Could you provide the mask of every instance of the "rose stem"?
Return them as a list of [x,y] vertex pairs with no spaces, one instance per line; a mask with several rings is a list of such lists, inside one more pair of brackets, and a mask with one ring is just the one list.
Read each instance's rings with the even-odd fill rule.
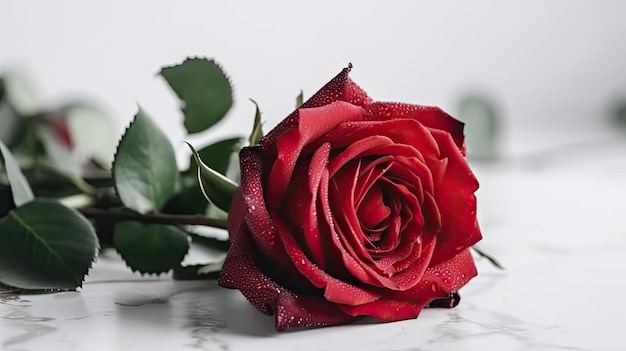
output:
[[181,225],[202,225],[222,229],[226,229],[226,221],[224,220],[207,217],[200,215],[179,215],[158,213],[156,214],[141,214],[124,210],[88,208],[78,209],[81,214],[90,219],[104,219],[114,221],[132,220],[144,223],[166,224]]

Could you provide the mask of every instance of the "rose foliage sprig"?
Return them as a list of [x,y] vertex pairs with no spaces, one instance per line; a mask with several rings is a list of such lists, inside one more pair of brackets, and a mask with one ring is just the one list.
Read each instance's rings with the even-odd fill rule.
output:
[[[228,249],[228,241],[196,233],[195,226],[225,227],[226,212],[214,204],[207,203],[198,184],[195,165],[192,158],[188,169],[179,172],[176,162],[174,148],[166,136],[147,114],[140,108],[115,148],[114,140],[108,118],[94,105],[84,101],[44,107],[31,111],[22,111],[12,93],[11,80],[8,76],[0,81],[0,112],[4,130],[1,143],[0,176],[0,284],[7,290],[24,292],[73,290],[81,286],[101,247],[115,249],[134,272],[159,274],[173,271],[176,278],[200,278],[215,275],[197,267],[183,267],[182,263],[191,245],[205,245],[222,252]],[[191,135],[206,131],[223,119],[233,104],[231,81],[214,60],[192,58],[178,65],[162,68],[160,74],[180,100],[185,129]],[[197,155],[206,161],[207,168],[223,179],[230,176],[229,185],[232,193],[238,179],[237,153],[243,142],[243,137],[234,136],[200,148]],[[209,267],[219,270],[219,265]]]
[[[190,167],[179,172],[172,143],[146,113],[140,109],[117,144],[98,142],[110,127],[107,118],[90,104],[82,102],[24,112],[12,100],[10,83],[0,80],[0,118],[13,126],[0,137],[0,291],[38,292],[72,290],[80,287],[101,249],[115,249],[131,270],[146,274],[172,273],[175,279],[218,278],[222,261],[184,267],[183,261],[191,245],[202,245],[227,254],[220,285],[239,289],[262,312],[277,315],[276,327],[330,325],[348,322],[361,315],[371,315],[386,321],[415,317],[424,306],[455,305],[458,301],[457,290],[475,274],[467,249],[481,237],[476,225],[473,192],[477,186],[464,158],[462,124],[438,109],[375,103],[349,78],[347,68],[305,103],[299,94],[295,112],[265,136],[258,104],[250,137],[233,136],[195,150],[191,145]],[[159,72],[181,102],[184,126],[190,135],[207,131],[226,116],[233,103],[231,82],[218,64],[211,60],[193,58]],[[228,229],[231,240],[223,240],[196,230],[200,226]]]

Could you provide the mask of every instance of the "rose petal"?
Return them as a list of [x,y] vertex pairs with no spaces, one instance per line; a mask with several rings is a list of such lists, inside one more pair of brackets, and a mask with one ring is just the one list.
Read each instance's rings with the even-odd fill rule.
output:
[[464,133],[463,135],[464,124],[449,115],[438,107],[425,106],[388,102],[375,102],[367,106],[368,115],[377,120],[391,119],[396,120],[405,118],[415,120],[429,128],[438,129],[450,133],[455,143],[459,150],[464,150]]
[[361,160],[357,183],[355,187],[355,203],[360,203],[368,190],[372,187],[375,182],[379,180],[382,175],[386,173],[391,166],[393,158],[393,156],[383,156],[371,161]]
[[[329,267],[329,272],[335,276],[345,276],[348,278],[354,278],[362,282],[367,282],[367,274],[354,258],[359,256],[352,250],[349,254],[339,242],[339,235],[337,231],[337,227],[330,207],[329,192],[329,175],[326,169],[322,177],[319,189],[319,204],[323,215],[320,219],[320,228],[323,228],[331,240],[332,245],[329,245],[330,257],[339,257],[339,262],[335,262],[335,264]],[[344,274],[344,272],[349,274]]]
[[245,219],[251,236],[255,242],[257,248],[272,265],[277,267],[281,267],[281,283],[285,284],[289,284],[289,287],[298,286],[312,286],[297,270],[284,250],[277,233],[274,222],[270,217],[263,195],[264,193],[262,185],[262,174],[261,147],[244,147],[240,153],[241,179],[240,189],[245,205]]
[[330,178],[329,189],[329,203],[330,213],[334,219],[335,225],[339,227],[344,235],[340,236],[341,240],[345,241],[345,245],[348,246],[358,254],[358,258],[362,259],[368,259],[369,255],[364,247],[365,239],[356,210],[355,201],[355,189],[360,167],[360,162],[356,161],[346,165],[335,177]]
[[374,259],[374,266],[379,269],[381,274],[390,274],[387,270],[388,266],[392,265],[392,262],[385,262],[385,257],[389,257],[385,253],[394,252],[401,240],[400,234],[402,225],[400,216],[401,206],[400,202],[397,197],[392,195],[389,201],[390,209],[390,214],[386,230],[385,230],[384,235],[376,245],[372,244],[372,248],[368,248],[368,252]]
[[[356,246],[361,251],[357,253],[354,246],[348,243],[346,238],[331,211],[329,197],[329,176],[327,171],[322,178],[320,189],[320,199],[325,221],[321,222],[329,233],[332,240],[332,248],[337,255],[341,258],[343,264],[341,268],[337,267],[330,267],[334,272],[346,270],[350,277],[368,285],[383,287],[394,286],[389,278],[382,276],[374,271],[372,267],[357,258],[364,253],[361,252],[362,246]],[[340,220],[344,217],[339,217]]]
[[478,188],[478,183],[465,159],[456,147],[448,133],[434,130],[432,134],[440,146],[441,156],[448,158],[446,170],[434,196],[440,212],[442,225],[438,237],[439,244],[433,256],[433,265],[452,257],[481,239],[481,235],[476,218],[476,198],[474,193]]
[[[320,183],[328,162],[328,156],[330,153],[330,144],[324,144],[313,155],[309,166],[308,177],[308,187],[309,192],[308,196],[305,200],[304,204],[309,204],[306,211],[299,210],[295,212],[303,212],[304,216],[302,223],[304,224],[304,238],[307,244],[307,248],[311,253],[312,257],[315,262],[322,270],[326,270],[326,263],[324,257],[324,251],[323,238],[320,233],[317,212],[317,196]],[[301,202],[295,202],[287,205],[292,207]]]
[[249,302],[261,312],[269,315],[276,314],[275,327],[278,331],[285,330],[288,326],[315,327],[343,324],[353,321],[354,317],[346,315],[337,304],[328,301],[321,297],[314,296],[298,295],[278,285],[264,274],[259,268],[257,264],[259,258],[254,249],[254,243],[246,226],[243,222],[238,231],[231,238],[231,245],[223,266],[218,282],[222,287],[239,289]]
[[390,165],[389,171],[385,174],[386,178],[407,188],[409,193],[414,194],[420,205],[423,201],[426,193],[434,191],[434,184],[431,172],[423,162],[417,158],[413,157],[407,157],[400,156],[394,157],[393,161]]
[[[428,249],[421,266],[410,267],[408,274],[400,274],[389,277],[385,271],[386,267],[381,267],[372,260],[369,252],[365,251],[362,240],[363,234],[360,228],[358,218],[352,208],[353,186],[349,186],[348,180],[340,180],[341,187],[330,193],[330,204],[334,203],[333,207],[340,209],[336,211],[324,211],[327,216],[332,216],[326,221],[336,223],[331,229],[335,231],[337,235],[331,235],[334,244],[342,253],[345,267],[359,280],[365,283],[394,290],[403,290],[411,288],[417,281],[409,278],[419,278],[428,265],[434,245],[430,245],[430,241],[426,243],[424,250]],[[407,241],[404,250],[393,253],[401,256],[390,259],[387,266],[391,266],[395,259],[406,259],[413,248],[414,243],[408,242],[416,239],[419,233],[415,232],[406,237]],[[354,179],[354,171],[345,176],[349,179]],[[342,170],[335,178],[344,176],[347,172]]]
[[[393,212],[393,218],[396,223],[389,230],[379,245],[379,257],[382,261],[387,260],[395,261],[406,258],[409,253],[402,250],[398,250],[401,241],[412,241],[422,232],[421,227],[424,222],[417,199],[404,185],[391,182],[387,179],[381,180],[388,193],[394,194],[393,198],[394,206],[392,206]],[[408,224],[413,224],[413,230],[407,234],[404,230]]]
[[437,231],[440,229],[442,220],[437,203],[432,194],[428,193],[425,193],[425,197],[421,207],[424,220],[424,224],[423,228],[424,232],[432,230]]
[[434,159],[438,159],[439,152],[439,148],[435,140],[428,129],[418,122],[410,119],[400,120],[372,121],[348,121],[341,123],[317,140],[315,145],[320,145],[325,142],[331,142],[333,149],[339,149],[350,145],[369,136],[375,135],[388,137],[396,144],[412,145],[420,154],[419,157],[428,155]]
[[231,239],[236,234],[242,222],[244,222],[247,210],[247,206],[245,202],[241,193],[241,188],[238,188],[235,193],[231,202],[231,205],[228,212],[227,223],[227,230]]
[[452,258],[429,268],[423,273],[420,283],[411,289],[401,292],[391,292],[385,296],[392,299],[426,299],[430,301],[435,299],[446,298],[452,293],[456,292],[477,274],[477,271],[469,249],[466,249]]
[[291,177],[298,158],[301,154],[302,148],[312,140],[317,138],[330,130],[339,123],[346,121],[363,119],[365,113],[362,108],[345,102],[334,102],[334,103],[320,107],[298,110],[299,116],[298,126],[288,130],[278,137],[276,141],[276,146],[277,154],[267,180],[267,190],[266,195],[268,208],[276,208],[278,204],[284,197],[287,186]]
[[287,228],[279,217],[274,216],[277,230],[287,254],[295,265],[296,269],[312,284],[316,287],[324,290],[324,295],[329,301],[338,303],[355,305],[372,302],[380,298],[379,294],[358,287],[339,280],[331,276],[311,262],[306,256],[295,240],[290,234]]
[[380,187],[372,187],[367,193],[361,202],[356,202],[357,210],[357,214],[364,228],[369,229],[373,229],[380,225],[390,214],[391,212],[390,208],[384,203],[382,191]]
[[420,280],[430,263],[433,251],[436,246],[436,241],[433,235],[422,235],[421,253],[418,258],[414,260],[412,264],[407,268],[393,275],[391,279],[394,283],[396,287],[395,291],[404,291],[412,288],[419,284]]
[[356,306],[341,306],[342,310],[346,313],[353,316],[371,316],[387,322],[403,320],[416,318],[429,301],[423,300],[411,300],[410,302],[399,300],[380,300],[368,304]]
[[[318,107],[330,104],[336,101],[344,101],[359,106],[363,106],[371,102],[369,96],[355,83],[348,77],[351,67],[351,65],[342,70],[339,74],[330,81],[303,104],[300,108],[309,108]],[[296,110],[280,123],[266,135],[260,139],[259,143],[265,149],[272,148],[277,138],[284,132],[299,125],[299,116]]]
[[[236,196],[232,205],[235,212],[229,214],[229,223],[231,215],[238,218],[243,210],[250,231],[255,242],[258,247],[266,256],[281,262],[287,261],[287,257],[282,251],[281,244],[276,241],[277,235],[271,218],[265,204],[262,180],[262,168],[261,153],[262,151],[260,147],[244,147],[240,152],[240,161],[241,173],[240,186],[239,190],[245,206],[240,205]],[[232,234],[231,227],[228,231]]]
[[385,136],[372,135],[356,141],[348,146],[338,155],[332,158],[329,164],[329,170],[331,178],[345,165],[356,158],[361,158],[360,156],[367,151],[376,150],[368,154],[382,154],[377,152],[378,148],[384,145],[393,145],[393,141]]
[[333,159],[329,165],[329,169],[331,177],[344,165],[351,160],[357,158],[367,158],[371,156],[381,157],[390,156],[394,158],[399,157],[408,157],[420,160],[422,155],[413,147],[409,145],[398,144],[394,144],[392,140],[385,136],[370,136],[358,141],[346,148],[343,152]]

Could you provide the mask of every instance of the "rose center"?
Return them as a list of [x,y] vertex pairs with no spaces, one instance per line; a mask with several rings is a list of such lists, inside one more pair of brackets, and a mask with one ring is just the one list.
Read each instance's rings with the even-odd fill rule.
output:
[[389,225],[388,220],[391,213],[391,208],[387,205],[383,190],[378,186],[372,186],[358,205],[357,212],[361,225],[362,230],[372,244],[374,244],[380,241],[383,233]]

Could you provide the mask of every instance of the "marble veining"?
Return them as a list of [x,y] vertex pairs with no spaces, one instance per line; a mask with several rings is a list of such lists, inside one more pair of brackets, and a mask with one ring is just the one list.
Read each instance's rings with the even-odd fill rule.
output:
[[226,326],[224,319],[215,312],[215,306],[211,303],[205,300],[200,299],[196,301],[188,301],[186,310],[188,323],[183,328],[188,329],[190,337],[193,341],[187,344],[192,347],[197,349],[210,351],[215,350],[229,350],[228,342],[219,335]]

